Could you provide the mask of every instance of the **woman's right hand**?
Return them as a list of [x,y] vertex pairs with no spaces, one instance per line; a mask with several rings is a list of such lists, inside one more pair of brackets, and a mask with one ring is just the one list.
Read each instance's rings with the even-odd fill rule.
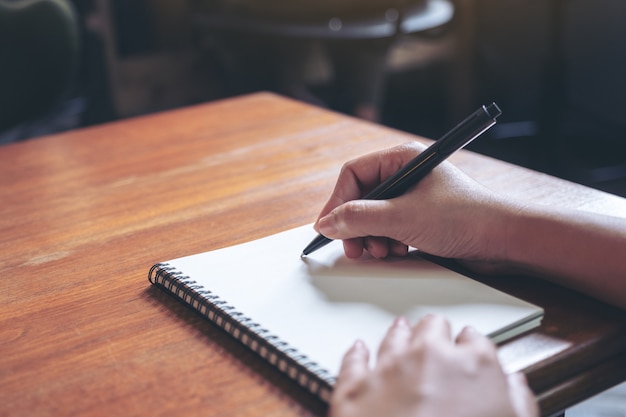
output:
[[420,143],[411,143],[364,156],[344,164],[334,190],[315,223],[315,230],[329,238],[343,240],[346,256],[353,258],[359,257],[366,249],[372,256],[381,258],[391,255],[405,255],[409,246],[434,255],[467,260],[496,261],[503,257],[501,239],[505,239],[506,217],[516,207],[484,187],[446,161],[437,167],[413,188],[401,196],[387,200],[361,200],[360,198],[389,177],[426,148]]

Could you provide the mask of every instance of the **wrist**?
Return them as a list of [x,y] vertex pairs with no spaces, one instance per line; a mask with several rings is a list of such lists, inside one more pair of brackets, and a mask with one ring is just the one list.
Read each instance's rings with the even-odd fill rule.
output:
[[479,236],[485,241],[485,251],[482,255],[484,260],[498,264],[505,264],[511,261],[513,255],[511,246],[517,243],[516,238],[518,231],[521,226],[520,222],[520,218],[527,210],[527,206],[519,202],[499,196],[492,196],[490,203],[484,206],[489,207],[482,211],[482,221],[479,225],[481,228]]

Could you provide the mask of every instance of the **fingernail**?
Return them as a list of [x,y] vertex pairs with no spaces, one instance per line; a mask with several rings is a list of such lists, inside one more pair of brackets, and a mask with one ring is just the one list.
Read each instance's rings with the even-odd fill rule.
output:
[[406,318],[402,316],[395,318],[393,325],[395,327],[400,327],[400,326],[404,327],[408,327],[409,325],[409,324]]
[[427,322],[432,321],[438,319],[438,316],[432,313],[428,313],[423,316],[420,321]]
[[365,349],[365,345],[363,341],[359,339],[358,341],[357,339],[353,345],[352,349],[357,350],[361,350]]
[[471,335],[475,335],[478,334],[477,330],[472,326],[466,326],[464,329],[465,332]]
[[319,219],[317,226],[318,226],[319,233],[330,238],[338,232],[334,220],[330,214]]

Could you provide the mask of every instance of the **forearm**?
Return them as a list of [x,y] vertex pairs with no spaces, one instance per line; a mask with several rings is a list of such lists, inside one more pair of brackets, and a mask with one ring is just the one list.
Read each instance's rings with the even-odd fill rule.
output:
[[503,232],[505,253],[501,256],[513,266],[592,296],[606,302],[626,309],[626,219],[606,216],[581,211],[536,205],[513,209],[516,213],[510,217]]

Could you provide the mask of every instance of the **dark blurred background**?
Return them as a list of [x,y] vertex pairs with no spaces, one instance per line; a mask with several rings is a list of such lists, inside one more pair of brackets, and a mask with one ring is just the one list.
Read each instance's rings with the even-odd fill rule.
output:
[[[221,0],[71,0],[79,26],[80,48],[77,68],[65,93],[46,113],[0,131],[0,143],[14,142],[46,134],[261,90],[271,90],[338,111],[435,139],[479,105],[496,101],[504,112],[497,126],[470,147],[476,151],[620,195],[626,195],[626,4],[623,0],[440,0],[451,5],[453,13],[431,28],[401,31],[384,39],[358,43],[358,38],[329,49],[326,40],[295,35],[258,34],[264,30],[274,31],[279,24],[302,22],[301,16],[289,23],[290,15],[254,15],[259,11],[242,9],[247,20],[229,22],[234,12]],[[311,12],[301,24],[310,28],[318,19],[334,32],[350,30],[351,21],[338,10],[343,19],[329,19]],[[403,13],[406,2],[390,0],[381,21],[396,22],[409,13]],[[372,6],[372,15],[354,16],[354,28],[376,19],[376,8]],[[252,18],[270,19],[269,29],[248,24]],[[424,7],[423,0],[415,0],[415,14]],[[359,99],[368,103],[371,107],[359,107]],[[346,52],[358,51],[357,59]],[[375,57],[372,51],[385,51]]]

